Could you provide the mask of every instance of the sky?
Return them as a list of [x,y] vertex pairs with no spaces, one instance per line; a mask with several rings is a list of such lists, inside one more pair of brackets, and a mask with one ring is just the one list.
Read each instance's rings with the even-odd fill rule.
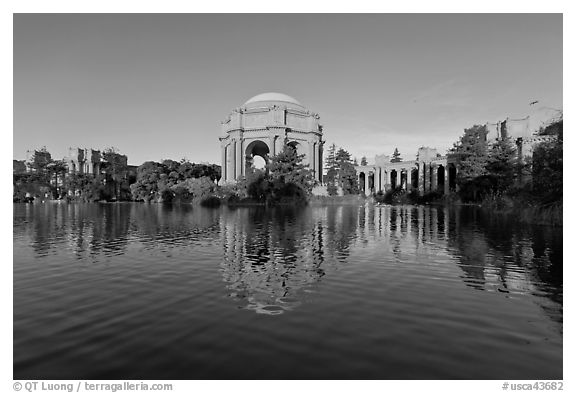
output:
[[363,155],[372,163],[376,154],[391,154],[397,147],[404,159],[413,159],[419,146],[435,147],[444,154],[468,126],[512,118],[522,118],[541,108],[563,109],[562,14],[15,14],[13,18],[13,159],[26,159],[26,151],[46,147],[56,160],[65,157],[69,147],[104,149],[112,146],[127,156],[132,165],[169,158],[220,164],[220,123],[232,110],[257,94],[273,91],[288,94],[321,117],[326,143],[343,147],[359,160]]

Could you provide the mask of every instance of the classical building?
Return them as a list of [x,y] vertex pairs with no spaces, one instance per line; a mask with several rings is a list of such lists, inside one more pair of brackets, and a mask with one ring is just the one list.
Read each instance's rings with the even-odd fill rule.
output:
[[384,155],[376,155],[374,165],[356,166],[355,168],[358,175],[360,189],[367,195],[391,189],[401,188],[408,191],[417,190],[422,194],[434,191],[439,191],[447,194],[457,187],[455,182],[457,170],[456,160],[452,157],[438,154],[437,150],[429,147],[421,147],[418,151],[416,160],[396,162],[390,162],[390,156]]
[[288,95],[270,92],[261,94],[251,98],[240,107],[233,110],[222,123],[222,135],[219,139],[221,144],[222,180],[226,182],[234,182],[245,175],[254,166],[254,157],[259,156],[267,163],[269,158],[280,152],[286,144],[293,146],[299,154],[304,154],[304,163],[307,164],[318,182],[322,181],[322,154],[323,150],[322,129],[318,114],[311,112],[296,100]]
[[[367,195],[399,187],[407,191],[418,190],[421,195],[428,192],[437,191],[447,194],[451,191],[457,190],[456,179],[458,168],[458,158],[453,155],[439,155],[437,150],[427,147],[421,147],[418,151],[416,160],[391,163],[388,155],[376,155],[373,165],[356,166],[360,189]],[[553,139],[553,136],[537,135],[538,131],[555,121],[558,121],[562,111],[553,108],[541,107],[534,109],[532,113],[524,118],[514,119],[509,117],[502,121],[486,123],[486,142],[491,143],[502,138],[509,138],[516,146],[517,153],[520,160],[532,156],[533,149],[539,143]]]
[[100,150],[76,148],[69,148],[68,156],[64,159],[68,167],[68,173],[94,174],[99,174],[102,158]]

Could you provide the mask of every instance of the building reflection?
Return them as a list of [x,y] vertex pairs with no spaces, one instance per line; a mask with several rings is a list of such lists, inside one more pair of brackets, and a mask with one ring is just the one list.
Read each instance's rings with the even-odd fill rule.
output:
[[108,258],[125,254],[134,243],[140,252],[181,253],[183,257],[190,258],[191,246],[216,245],[222,248],[221,272],[230,296],[238,302],[239,307],[253,310],[259,313],[278,314],[295,309],[325,280],[338,270],[350,264],[373,263],[403,263],[420,272],[423,278],[427,274],[444,274],[459,280],[470,289],[502,293],[505,297],[528,292],[543,300],[540,305],[555,320],[562,321],[563,279],[562,229],[543,226],[522,225],[513,219],[484,213],[476,208],[453,208],[422,206],[384,206],[364,205],[267,208],[209,209],[195,207],[135,204],[52,204],[14,205],[14,239],[25,239],[36,257],[57,255],[63,251],[79,261],[101,262],[103,256]]
[[238,301],[240,307],[264,314],[277,315],[296,308],[321,280],[327,274],[337,268],[339,263],[345,262],[350,252],[350,245],[355,239],[358,211],[331,206],[319,209],[306,209],[285,207],[274,209],[255,208],[251,209],[223,209],[220,229],[224,252],[222,267],[222,273],[231,297]]

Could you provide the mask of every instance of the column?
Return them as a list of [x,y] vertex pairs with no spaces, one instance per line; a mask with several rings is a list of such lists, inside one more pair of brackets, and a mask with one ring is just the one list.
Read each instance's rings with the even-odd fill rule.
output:
[[271,136],[269,140],[270,155],[273,156],[277,155],[276,154],[276,146],[275,139],[276,141],[276,136]]
[[314,155],[314,151],[315,151],[314,147],[314,143],[310,142],[308,142],[308,154],[306,154],[305,160],[307,160],[303,163],[309,165],[309,169],[315,174],[315,169],[314,164],[315,166]]
[[279,154],[283,149],[283,147],[284,139],[282,135],[278,135],[276,136],[275,145],[275,154]]
[[365,172],[365,184],[364,191],[366,196],[370,195],[369,184],[369,172]]
[[318,160],[318,173],[320,184],[323,184],[323,142],[319,142],[319,148],[318,146],[319,151]]
[[225,146],[221,146],[221,179],[223,182],[226,181],[226,148]]
[[386,184],[390,186],[391,188],[391,170],[388,168],[387,167],[386,174]]
[[381,173],[381,169],[380,167],[376,167],[375,170],[375,191],[376,193],[381,190],[381,177],[380,179]]
[[418,173],[418,184],[419,192],[422,196],[423,195],[425,191],[425,183],[424,185],[425,179],[425,166],[423,162],[419,162]]
[[432,191],[436,191],[437,189],[437,181],[438,171],[438,167],[437,165],[433,165],[431,168],[432,173],[431,184],[431,189]]
[[243,175],[242,166],[242,155],[243,157],[242,150],[242,139],[241,139],[236,142],[236,147],[235,152],[236,150],[235,157],[235,173],[236,179],[237,179]]
[[234,158],[235,150],[235,141],[231,141],[226,147],[226,151],[227,169],[226,174],[227,172],[227,176],[226,181],[231,181],[235,180],[235,162]]
[[459,191],[459,187],[456,181],[457,179],[458,168],[457,165],[454,165],[455,169],[454,174],[455,174],[454,178],[455,190],[457,192]]
[[321,183],[320,160],[319,162],[320,152],[320,150],[319,143],[315,143],[314,146],[314,161],[315,179],[319,182]]

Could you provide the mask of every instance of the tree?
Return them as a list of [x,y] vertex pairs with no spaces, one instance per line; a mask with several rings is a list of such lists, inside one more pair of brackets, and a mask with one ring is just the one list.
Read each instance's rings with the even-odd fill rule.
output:
[[367,159],[364,155],[361,159],[361,161],[360,165],[362,166],[366,166],[368,165],[367,160]]
[[192,196],[192,202],[200,204],[204,202],[210,198],[214,197],[216,192],[216,184],[208,176],[204,176],[199,178],[190,178],[177,184],[172,187],[172,190],[176,193],[182,194],[182,190],[186,190],[188,194]]
[[159,191],[158,184],[162,170],[160,164],[152,161],[147,161],[138,167],[137,172],[137,179],[135,183],[130,186],[133,198],[136,200],[144,200],[145,202],[149,202],[159,196]]
[[48,174],[50,179],[54,179],[54,187],[56,191],[60,192],[60,185],[64,185],[64,181],[66,173],[68,168],[66,162],[62,160],[54,160],[47,165]]
[[43,183],[48,184],[50,179],[49,166],[53,161],[51,155],[44,146],[40,149],[34,151],[31,161],[28,162],[27,165],[31,172],[35,172],[37,175],[39,181]]
[[396,147],[393,153],[392,157],[393,158],[389,161],[393,163],[397,162],[401,162],[402,161],[402,157],[401,159],[400,154],[397,148]]
[[345,195],[352,194],[358,194],[359,192],[358,182],[357,175],[356,171],[354,167],[351,163],[346,162],[342,164],[340,170],[340,183],[342,188]]
[[492,183],[492,191],[499,194],[504,192],[514,185],[518,171],[518,164],[517,151],[509,137],[499,139],[492,144],[489,149],[486,164],[487,175],[490,179]]
[[562,204],[563,192],[563,118],[540,130],[539,135],[548,135],[553,137],[549,141],[541,142],[534,149],[532,159],[532,177],[534,193],[537,195],[541,203],[545,205],[552,204]]
[[352,163],[350,153],[340,147],[336,154],[336,162],[338,182],[341,187],[342,187],[344,194],[357,194],[359,191],[357,177],[355,169]]
[[279,153],[272,157],[266,167],[269,174],[269,177],[275,188],[284,188],[286,185],[291,184],[302,189],[307,195],[311,193],[314,181],[311,172],[306,165],[302,163],[304,156],[297,153],[296,149],[288,145],[284,145],[283,150]]
[[112,185],[114,199],[119,199],[122,186],[127,186],[127,172],[128,174],[127,156],[118,153],[114,146],[105,150],[102,157],[104,161],[101,166],[102,170],[106,175],[107,180],[112,180]]
[[337,166],[336,161],[336,146],[337,145],[333,144],[328,147],[325,162],[325,168],[328,172],[331,169],[335,168]]
[[486,171],[488,146],[486,138],[487,134],[487,130],[485,126],[481,125],[475,125],[470,128],[464,130],[464,134],[451,150],[451,154],[458,160],[458,171],[456,181],[460,188],[460,196],[466,201],[479,201],[491,188],[490,180],[487,176],[487,169]]

